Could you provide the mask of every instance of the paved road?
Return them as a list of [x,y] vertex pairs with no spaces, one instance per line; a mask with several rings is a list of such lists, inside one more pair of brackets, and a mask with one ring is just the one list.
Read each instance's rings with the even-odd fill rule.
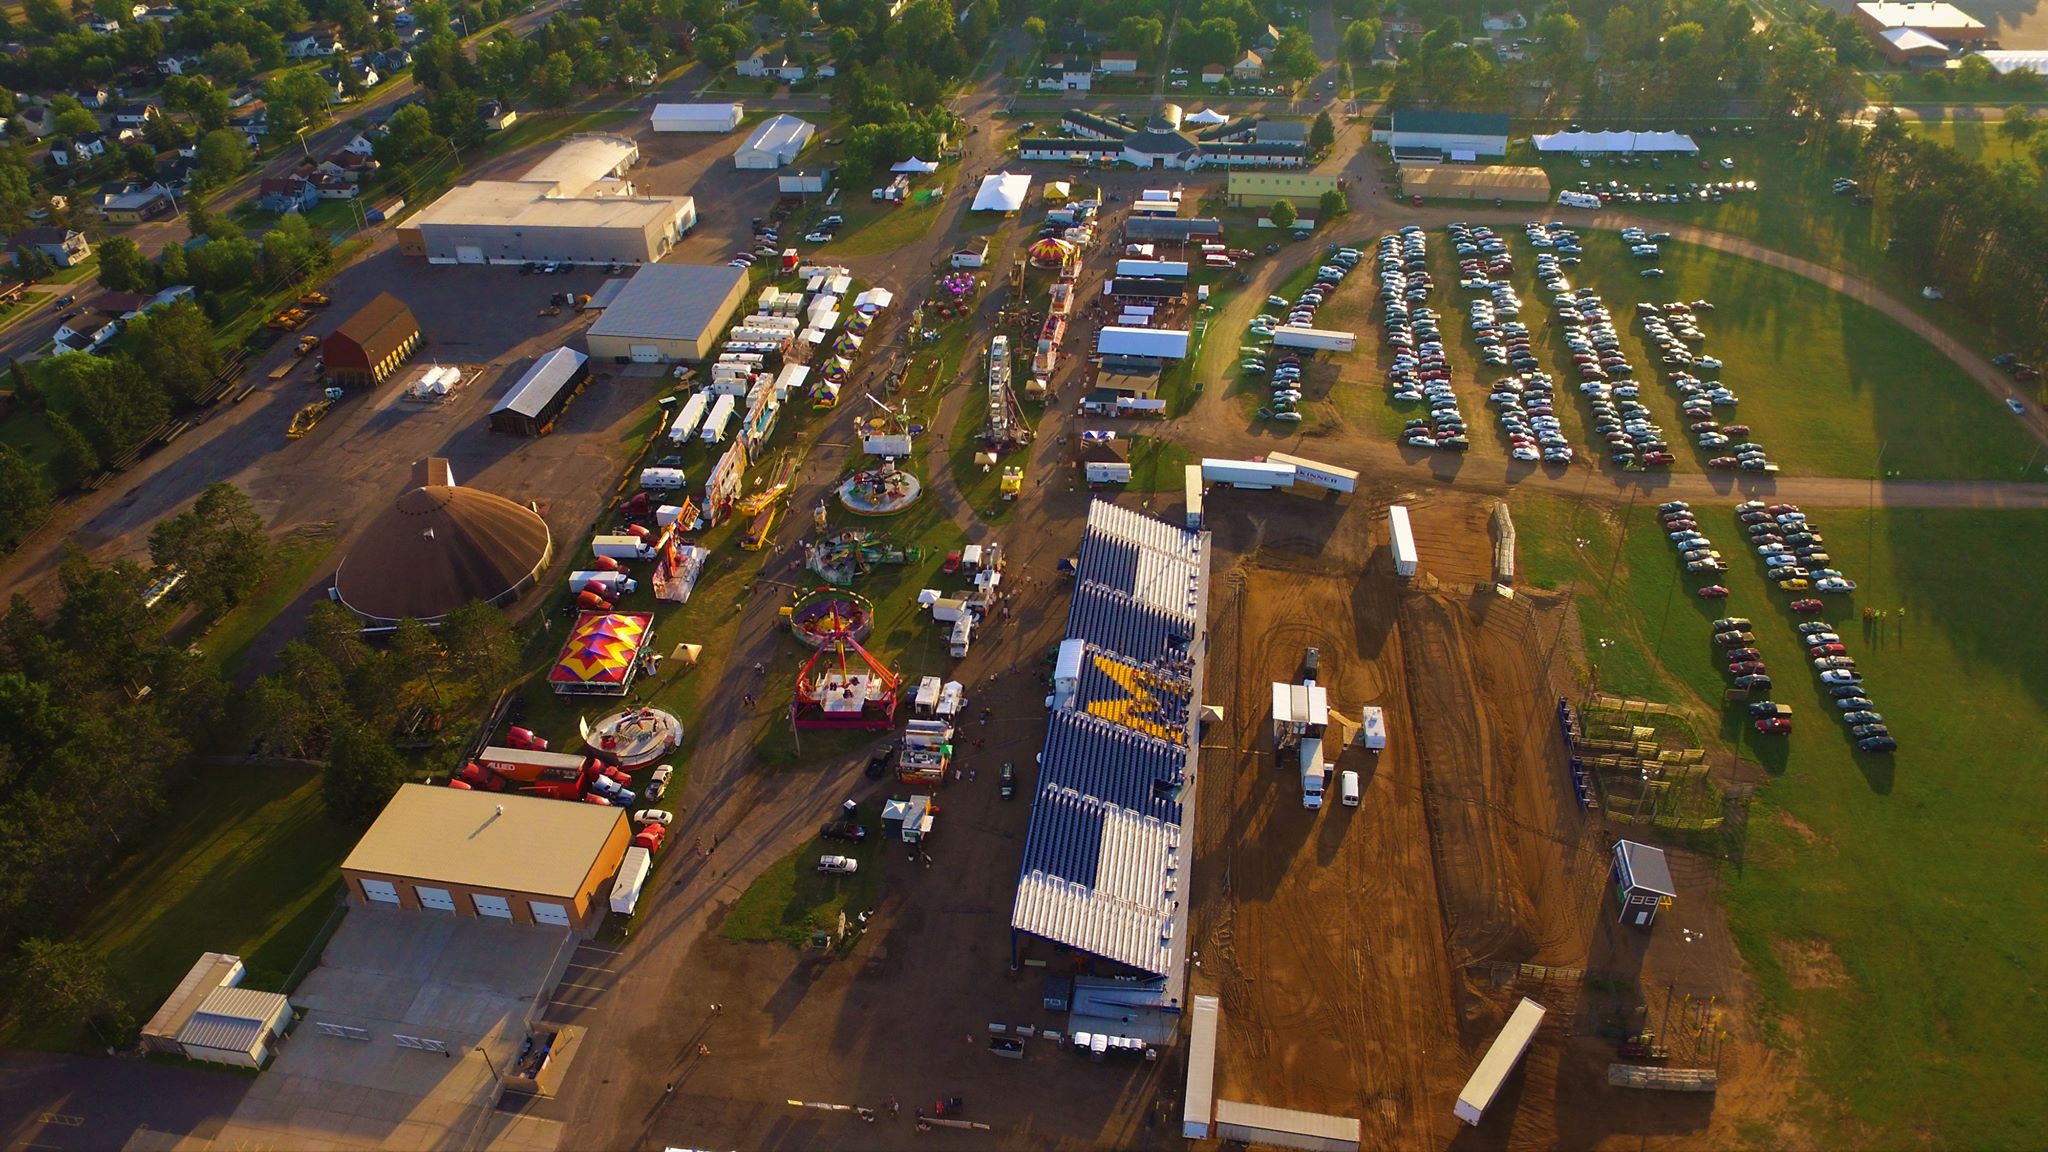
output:
[[105,1152],[121,1148],[138,1129],[211,1136],[248,1091],[251,1081],[237,1074],[194,1066],[169,1066],[128,1058],[85,1057],[23,1052],[0,1052],[0,1148]]

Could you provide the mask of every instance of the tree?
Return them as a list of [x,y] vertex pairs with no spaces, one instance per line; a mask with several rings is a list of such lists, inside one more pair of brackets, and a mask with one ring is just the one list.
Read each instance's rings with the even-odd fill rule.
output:
[[210,188],[225,184],[241,174],[249,166],[250,154],[245,135],[240,131],[231,128],[221,127],[205,133],[199,140],[197,147],[197,168],[195,176],[202,186]]
[[334,732],[323,780],[323,797],[329,818],[349,828],[369,826],[410,774],[395,750],[361,723],[343,725]]
[[446,650],[448,661],[457,673],[477,685],[492,684],[505,678],[517,664],[520,649],[502,612],[484,601],[472,601],[448,615],[442,622],[440,638]]
[[158,281],[167,287],[184,284],[190,279],[185,246],[180,242],[173,240],[166,245],[159,257],[158,264]]
[[275,558],[263,518],[243,491],[229,483],[217,482],[204,489],[190,510],[157,523],[149,537],[151,560],[160,567],[181,566],[187,574],[181,592],[210,616],[217,616],[260,588]]
[[1319,206],[1322,221],[1330,221],[1348,213],[1348,201],[1342,189],[1330,189],[1322,194]]
[[1149,70],[1156,66],[1158,50],[1164,38],[1164,27],[1159,19],[1140,16],[1129,16],[1119,22],[1113,41],[1119,48],[1136,53],[1139,58],[1139,67]]
[[83,136],[95,134],[101,131],[100,123],[93,113],[80,107],[58,113],[54,125],[56,133],[63,136]]
[[112,460],[139,443],[143,435],[167,419],[172,406],[163,388],[140,372],[133,361],[121,356],[101,357],[69,352],[44,360],[37,368],[43,388],[51,394],[66,397],[65,413],[78,425],[102,460]]
[[1275,202],[1270,209],[1268,215],[1276,227],[1284,229],[1292,226],[1298,218],[1297,210],[1290,200],[1280,199]]
[[100,470],[100,457],[83,433],[61,412],[50,412],[46,418],[58,450],[50,463],[52,477],[61,489],[72,490],[81,487],[84,482]]
[[722,23],[711,27],[699,33],[695,41],[695,49],[700,61],[714,71],[719,71],[733,64],[750,40],[745,29],[738,24]]
[[1343,50],[1346,58],[1356,65],[1362,67],[1370,64],[1381,34],[1381,25],[1378,19],[1363,19],[1353,21],[1345,30],[1343,38]]
[[80,943],[32,937],[21,942],[8,976],[18,1010],[39,1022],[89,1023],[113,1003],[103,956]]
[[367,656],[369,649],[362,639],[362,624],[355,614],[342,605],[330,599],[323,599],[315,603],[309,614],[306,630],[306,643],[338,669],[353,669]]
[[446,144],[434,131],[431,115],[425,105],[411,104],[394,112],[387,122],[386,131],[374,142],[375,157],[380,163],[410,163],[428,154],[442,149]]
[[296,282],[323,269],[331,258],[327,234],[315,230],[301,214],[290,214],[280,219],[263,237],[261,244],[261,273],[267,280],[283,283]]
[[154,271],[135,243],[126,236],[110,236],[97,247],[100,258],[100,286],[107,291],[141,291],[150,285]]
[[180,403],[192,404],[212,386],[221,367],[221,357],[215,342],[215,328],[202,309],[189,300],[181,300],[169,307],[156,309],[130,323],[126,338],[141,368]]
[[808,25],[812,15],[810,3],[806,0],[778,0],[774,10],[776,23],[786,38],[795,40]]
[[2040,127],[2040,123],[2033,118],[2029,107],[2015,104],[2004,110],[1999,128],[2001,135],[2016,145],[2022,144],[2032,137]]
[[324,721],[312,704],[275,676],[262,676],[251,684],[244,701],[252,729],[265,744],[289,756],[304,758],[317,750],[324,741]]
[[1312,122],[1307,140],[1308,150],[1311,155],[1321,155],[1333,146],[1336,138],[1334,123],[1327,110],[1320,111]]
[[255,73],[256,66],[248,48],[238,43],[216,43],[207,49],[204,55],[203,67],[206,73],[221,84],[233,86],[242,83]]
[[1282,75],[1298,80],[1311,78],[1321,71],[1323,64],[1315,49],[1313,39],[1305,29],[1290,28],[1282,32],[1268,64]]
[[565,52],[558,51],[548,55],[533,76],[531,84],[536,98],[543,107],[560,108],[567,105],[575,93],[574,63]]
[[30,526],[40,520],[49,507],[50,495],[47,486],[33,464],[11,445],[0,444],[0,548],[12,549],[25,536]]
[[1026,17],[1023,23],[1023,30],[1027,37],[1036,45],[1044,42],[1047,32],[1047,28],[1044,20],[1037,16]]
[[23,7],[24,13],[30,25],[45,38],[54,38],[75,32],[72,20],[65,7],[60,6],[56,0],[25,0]]

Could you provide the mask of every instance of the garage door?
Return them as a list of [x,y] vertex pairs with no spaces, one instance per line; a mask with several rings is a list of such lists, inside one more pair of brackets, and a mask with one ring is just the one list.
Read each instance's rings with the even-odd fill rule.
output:
[[645,363],[655,363],[661,360],[660,350],[657,346],[647,345],[630,345],[629,350],[630,357],[634,362]]
[[360,884],[367,899],[373,902],[399,904],[399,897],[395,884],[381,880],[361,879]]
[[473,894],[472,899],[479,915],[487,917],[510,919],[512,914],[508,899],[502,897],[482,894]]
[[563,905],[556,903],[529,902],[534,921],[538,924],[570,926],[569,910]]
[[486,260],[483,249],[479,246],[471,246],[457,245],[456,252],[458,263],[467,264],[484,264]]
[[447,889],[423,886],[414,886],[420,904],[423,908],[451,912],[455,911],[455,905],[451,892]]

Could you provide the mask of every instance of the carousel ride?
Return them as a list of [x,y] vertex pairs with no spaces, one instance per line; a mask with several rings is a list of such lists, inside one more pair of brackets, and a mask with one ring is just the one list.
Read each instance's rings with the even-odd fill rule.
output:
[[840,501],[849,511],[862,515],[888,515],[903,511],[922,496],[922,484],[914,475],[900,469],[890,460],[884,460],[878,467],[857,471],[839,486],[837,495]]
[[901,681],[859,643],[872,627],[872,606],[866,599],[829,587],[799,598],[791,613],[791,627],[799,638],[816,649],[797,674],[792,701],[792,723],[798,728],[876,730],[892,729],[900,697]]
[[607,715],[587,727],[585,742],[592,751],[628,770],[636,769],[659,760],[680,746],[684,731],[682,723],[671,713],[653,707],[629,707]]
[[831,585],[843,588],[879,565],[896,565],[920,559],[920,550],[897,547],[879,533],[861,529],[847,529],[810,541],[806,546],[806,564],[810,571]]

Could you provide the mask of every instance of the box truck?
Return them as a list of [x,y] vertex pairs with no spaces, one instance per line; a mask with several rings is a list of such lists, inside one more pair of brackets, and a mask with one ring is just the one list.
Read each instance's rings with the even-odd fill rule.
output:
[[1227,484],[1237,488],[1258,489],[1287,488],[1294,486],[1296,470],[1290,465],[1252,461],[1206,458],[1201,462],[1201,473],[1204,480],[1210,483]]
[[1328,768],[1322,756],[1322,739],[1318,736],[1304,736],[1299,744],[1300,771],[1304,808],[1312,810],[1321,809],[1327,780]]
[[657,558],[657,550],[647,541],[631,535],[599,535],[592,540],[592,551],[595,556],[623,560],[638,560],[651,561]]
[[615,597],[636,591],[637,583],[621,572],[597,570],[577,570],[570,573],[568,579],[569,587],[573,590],[583,590],[590,584],[594,582],[603,586],[604,594]]
[[1411,528],[1408,510],[1403,505],[1391,505],[1388,511],[1390,538],[1390,548],[1393,557],[1396,575],[1404,579],[1413,577],[1417,571],[1419,558]]
[[1363,710],[1363,724],[1360,735],[1360,741],[1368,751],[1375,753],[1383,751],[1386,746],[1386,733],[1383,709],[1377,706],[1366,706]]

